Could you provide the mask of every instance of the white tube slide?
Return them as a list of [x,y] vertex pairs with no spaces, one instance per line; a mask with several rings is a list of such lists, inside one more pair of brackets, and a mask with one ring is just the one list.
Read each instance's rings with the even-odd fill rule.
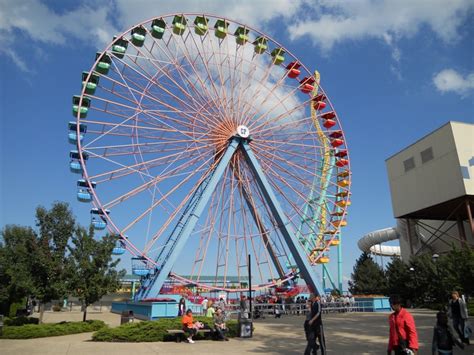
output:
[[388,246],[380,244],[389,241],[399,239],[400,237],[396,227],[392,227],[375,231],[367,234],[362,237],[358,242],[358,246],[361,250],[365,252],[369,252],[377,255],[386,256],[399,256],[401,255],[399,246]]

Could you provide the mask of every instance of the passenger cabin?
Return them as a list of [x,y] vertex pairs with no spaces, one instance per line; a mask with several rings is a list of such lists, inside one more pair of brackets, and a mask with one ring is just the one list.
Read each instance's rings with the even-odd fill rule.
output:
[[96,54],[96,62],[98,58],[99,60],[95,69],[98,73],[105,75],[107,75],[109,71],[111,64],[111,60],[110,56],[104,53],[105,54],[98,52]]
[[329,119],[333,119],[337,116],[336,115],[334,111],[329,111],[331,112],[327,112],[321,115],[321,118],[325,120]]
[[295,78],[299,76],[301,72],[299,69],[301,66],[300,62],[294,61],[285,66],[288,71],[288,77],[293,78]]
[[115,255],[123,255],[125,252],[126,251],[125,244],[122,240],[118,240],[114,248],[112,250],[112,254]]
[[173,21],[172,20],[173,28],[173,33],[180,36],[185,32],[186,28],[187,22],[184,16],[185,15],[175,15]]
[[128,40],[122,37],[117,39],[115,36],[114,39],[115,41],[112,47],[112,54],[121,59],[124,58],[125,53],[128,47]]
[[337,185],[341,187],[348,187],[350,185],[350,181],[345,179],[342,179],[337,181]]
[[[78,201],[83,202],[91,202],[92,200],[92,195],[90,190],[89,185],[85,179],[81,179],[77,181],[77,186],[78,188],[77,193],[77,197]],[[96,184],[95,182],[91,182],[91,184],[92,188],[96,189]]]
[[346,207],[352,204],[351,203],[349,200],[337,200],[336,203],[337,206],[342,207]]
[[248,41],[249,37],[248,35],[249,31],[250,30],[245,27],[241,26],[239,26],[236,30],[234,34],[236,38],[236,43],[240,45],[244,45]]
[[329,129],[335,126],[338,123],[333,119],[325,119],[323,123],[323,126],[327,129]]
[[76,122],[72,121],[71,120],[68,124],[69,131],[68,135],[68,139],[69,143],[76,145],[77,145],[78,141],[82,142],[85,132],[86,134],[87,129],[87,125],[83,123],[79,123],[79,138],[77,135],[77,126]]
[[312,98],[313,104],[314,109],[319,111],[324,109],[327,105],[325,101],[326,101],[327,97],[323,94],[318,94]]
[[110,214],[110,211],[106,209],[107,210],[104,210],[96,208],[92,208],[90,212],[92,218],[91,222],[95,230],[102,230],[106,228],[107,224],[107,222],[105,216],[106,215]]
[[90,98],[86,97],[82,97],[82,103],[81,100],[81,96],[77,95],[74,95],[72,101],[73,105],[73,109],[72,112],[74,117],[77,117],[78,113],[80,118],[84,118],[87,117],[88,109],[89,111],[91,101]]
[[273,56],[273,64],[278,65],[282,64],[284,61],[286,52],[282,49],[284,48],[275,48],[271,53],[272,58]]
[[[70,154],[70,162],[69,167],[70,165],[70,171],[77,174],[82,174],[83,170],[80,161],[80,156],[78,151],[76,150],[71,150],[69,156]],[[87,153],[83,152],[83,158],[85,162],[89,157]]]
[[161,18],[157,18],[152,21],[151,30],[152,37],[159,39],[162,39],[163,36],[166,28],[166,22]]
[[300,82],[300,90],[304,93],[309,93],[313,91],[314,90],[314,86],[315,80],[313,77],[304,77]]
[[339,236],[335,236],[334,238],[326,238],[326,243],[330,246],[338,246],[340,244],[340,240]]
[[148,276],[151,272],[151,268],[149,267],[147,259],[143,257],[133,257],[132,260],[132,273],[137,276],[143,277]]
[[229,22],[223,19],[218,19],[215,24],[214,26],[215,30],[215,36],[221,39],[223,39],[226,37],[228,30]]
[[259,36],[256,39],[253,43],[254,45],[254,49],[255,53],[260,54],[261,54],[266,51],[268,47],[267,44],[267,39],[264,37]]
[[328,255],[322,255],[316,262],[316,263],[321,264],[325,264],[330,262],[330,259]]
[[82,75],[82,87],[85,88],[85,93],[91,95],[95,94],[96,89],[98,85],[100,76],[93,72],[90,76],[88,81],[87,78],[89,76],[89,72],[83,70]]
[[345,166],[348,165],[349,161],[348,159],[341,158],[337,160],[336,161],[336,166],[340,167],[340,168]]
[[336,220],[334,220],[330,223],[335,227],[342,227],[347,225],[347,221],[346,220],[342,220],[338,219]]
[[208,26],[209,20],[204,16],[197,16],[194,21],[195,26],[194,30],[197,35],[203,36],[208,30]]
[[138,47],[142,47],[145,41],[147,31],[146,30],[143,26],[138,26],[134,28],[133,28],[131,32],[131,38],[132,44]]

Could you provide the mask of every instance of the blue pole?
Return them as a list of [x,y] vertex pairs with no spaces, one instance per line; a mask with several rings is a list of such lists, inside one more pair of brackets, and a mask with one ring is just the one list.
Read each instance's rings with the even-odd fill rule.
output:
[[224,154],[214,170],[209,180],[202,190],[199,188],[195,191],[201,195],[191,197],[190,203],[196,203],[192,206],[188,205],[184,213],[183,223],[179,223],[173,232],[169,239],[172,244],[168,254],[158,269],[148,282],[139,289],[136,299],[140,300],[146,298],[150,295],[154,296],[158,295],[172,268],[175,263],[177,258],[181,253],[187,241],[193,230],[218,183],[223,175],[234,153],[238,147],[241,139],[234,136],[231,141]]
[[262,169],[249,145],[247,141],[242,141],[243,153],[256,179],[258,185],[263,195],[265,200],[268,205],[283,236],[299,268],[301,275],[313,293],[319,294],[319,293],[322,288],[316,274],[315,274],[303,248],[299,242],[291,226],[289,221],[284,213],[265,176]]

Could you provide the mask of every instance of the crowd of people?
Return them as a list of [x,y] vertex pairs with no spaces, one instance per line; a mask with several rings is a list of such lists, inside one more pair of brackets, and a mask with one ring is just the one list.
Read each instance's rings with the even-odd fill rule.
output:
[[[352,296],[337,297],[312,294],[308,297],[299,296],[292,300],[270,295],[263,295],[255,298],[256,306],[252,318],[259,318],[259,305],[273,306],[275,317],[279,318],[281,313],[286,311],[285,307],[294,304],[304,304],[305,314],[304,328],[307,344],[304,355],[316,355],[319,349],[321,355],[326,354],[326,346],[322,318],[324,305],[338,303],[349,306],[355,302]],[[468,313],[466,303],[457,291],[453,291],[449,302],[443,311],[438,312],[436,316],[436,323],[433,329],[432,355],[452,355],[455,346],[462,348],[469,344],[469,338],[472,334],[472,329],[468,322]],[[397,295],[390,297],[390,305],[393,311],[389,317],[389,338],[387,350],[387,355],[416,355],[419,349],[418,338],[415,321],[410,312],[402,306],[402,301]],[[228,306],[223,298],[214,302],[204,297],[201,303],[203,312],[208,318],[213,318],[214,331],[218,340],[229,340],[226,336],[227,329],[226,324]],[[186,302],[183,297],[179,302],[178,315],[182,317],[183,329],[187,335],[187,341],[194,344],[193,337],[199,329],[203,327],[202,322],[194,322],[191,309],[186,309]],[[243,295],[238,305],[239,318],[250,318],[250,301]]]

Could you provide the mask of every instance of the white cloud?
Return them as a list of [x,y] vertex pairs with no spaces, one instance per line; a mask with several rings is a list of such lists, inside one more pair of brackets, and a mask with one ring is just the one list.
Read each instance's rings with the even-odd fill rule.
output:
[[474,73],[470,73],[464,77],[459,73],[452,69],[445,69],[433,76],[433,82],[435,86],[441,93],[452,92],[463,95],[474,88]]
[[[317,45],[326,51],[330,51],[337,43],[349,40],[359,40],[369,38],[383,39],[389,45],[395,41],[405,37],[410,37],[417,33],[422,26],[427,26],[445,42],[458,40],[458,30],[469,12],[474,6],[473,0],[453,0],[448,3],[443,0],[401,0],[397,1],[389,0],[374,1],[370,0],[361,0],[348,2],[344,0],[321,0],[312,5],[313,11],[310,16],[317,19],[308,18],[290,26],[290,38],[295,39],[307,36]],[[394,52],[394,58],[398,57],[400,53]]]

